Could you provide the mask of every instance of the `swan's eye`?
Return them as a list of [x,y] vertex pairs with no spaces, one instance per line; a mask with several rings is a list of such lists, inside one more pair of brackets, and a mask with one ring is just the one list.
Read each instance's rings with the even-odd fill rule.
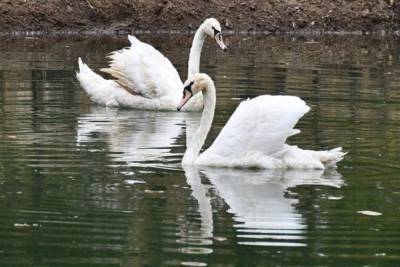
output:
[[214,32],[214,38],[217,34],[221,34],[221,32],[217,30],[213,25],[212,28]]
[[185,95],[185,91],[189,91],[193,96],[192,89],[193,88],[191,88],[194,83],[194,81],[190,82],[187,86],[185,86],[183,91],[183,95]]

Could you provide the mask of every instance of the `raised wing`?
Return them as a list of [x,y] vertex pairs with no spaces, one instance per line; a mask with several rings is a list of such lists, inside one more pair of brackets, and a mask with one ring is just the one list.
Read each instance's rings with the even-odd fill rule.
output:
[[128,36],[131,46],[111,53],[109,56],[110,60],[110,64],[109,68],[100,69],[102,71],[111,74],[119,85],[129,91],[130,93],[148,98],[156,98],[168,96],[179,97],[182,86],[182,82],[177,71],[169,60],[164,56],[160,52],[150,45],[142,42],[133,36]]
[[258,152],[269,155],[282,150],[288,137],[301,132],[294,128],[299,119],[311,109],[300,98],[293,96],[277,96],[263,95],[250,100],[243,101],[235,111],[211,147],[204,152],[201,156],[206,157],[211,154],[224,158],[240,158],[249,153],[254,152]]

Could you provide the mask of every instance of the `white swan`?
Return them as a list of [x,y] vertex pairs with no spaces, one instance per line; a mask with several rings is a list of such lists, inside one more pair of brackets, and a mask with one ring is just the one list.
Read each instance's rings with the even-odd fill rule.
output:
[[327,151],[320,151],[304,150],[297,147],[285,144],[287,138],[300,132],[293,128],[297,122],[310,108],[300,98],[293,96],[277,96],[263,95],[250,100],[242,101],[212,145],[200,155],[199,154],[212,124],[216,101],[215,87],[211,78],[205,74],[194,74],[185,84],[182,101],[176,109],[180,110],[189,100],[193,96],[200,92],[203,92],[204,106],[199,126],[187,142],[187,149],[183,157],[182,164],[187,165],[197,165],[223,167],[288,168],[315,169],[322,169],[326,167],[333,166],[342,159],[345,154],[340,147]]
[[[119,106],[139,109],[158,110],[175,110],[181,95],[182,82],[177,71],[170,61],[151,45],[142,42],[133,36],[128,36],[131,46],[127,48],[114,52],[109,56],[111,60],[110,67],[101,71],[111,74],[116,80],[107,80],[94,72],[79,58],[79,71],[76,76],[82,86],[93,102],[109,106]],[[223,41],[220,23],[215,18],[209,18],[204,21],[195,34],[190,52],[188,66],[188,77],[199,72],[200,59],[202,47],[207,35],[212,36],[224,52],[227,49]],[[186,110],[201,110],[202,106],[201,96],[192,105],[188,106]]]

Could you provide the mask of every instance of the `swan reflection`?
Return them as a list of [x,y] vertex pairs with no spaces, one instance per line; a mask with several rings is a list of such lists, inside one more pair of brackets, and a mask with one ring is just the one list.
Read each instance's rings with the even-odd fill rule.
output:
[[91,107],[91,112],[78,118],[77,135],[77,144],[81,146],[85,145],[89,146],[91,142],[101,141],[106,142],[109,150],[114,153],[109,153],[115,162],[122,162],[122,164],[130,166],[140,166],[153,167],[161,165],[164,166],[172,161],[178,162],[179,158],[174,158],[177,154],[173,152],[176,140],[182,133],[183,123],[183,115],[178,113],[168,112],[160,112],[137,110],[121,110],[96,106],[98,107]]
[[[334,169],[326,170],[259,170],[223,169],[185,166],[184,170],[187,183],[190,187],[192,196],[198,204],[195,212],[199,218],[199,224],[188,226],[186,219],[180,222],[177,242],[185,244],[185,253],[212,254],[211,245],[217,240],[222,240],[226,237],[217,234],[213,212],[223,209],[213,197],[221,200],[229,207],[228,211],[232,216],[238,244],[248,245],[279,246],[305,246],[308,225],[305,219],[296,207],[301,200],[291,194],[291,189],[303,185],[314,185],[340,188],[343,184],[342,176]],[[112,157],[114,162],[129,166],[161,167],[163,168],[180,166],[180,154],[174,151],[178,140],[182,135],[185,115],[187,126],[187,136],[190,137],[198,121],[199,114],[185,114],[166,112],[154,112],[135,110],[119,110],[100,107],[93,107],[90,113],[82,116],[78,119],[77,136],[77,142],[79,146],[98,148],[98,145],[90,145],[95,142],[106,142],[107,148],[113,153],[106,153]],[[210,183],[204,184],[202,179],[206,179]]]
[[203,237],[209,239],[213,234],[213,222],[211,200],[205,188],[201,183],[199,171],[210,181],[218,195],[229,207],[228,212],[232,214],[234,221],[239,244],[250,245],[279,246],[306,246],[302,240],[306,238],[307,225],[305,220],[295,207],[300,201],[287,196],[288,189],[303,185],[318,185],[339,188],[344,184],[340,174],[334,169],[326,171],[320,170],[282,170],[260,171],[229,169],[201,168],[201,170],[193,167],[184,167],[187,181],[193,191],[193,196],[199,203],[198,209],[202,221],[201,225]]

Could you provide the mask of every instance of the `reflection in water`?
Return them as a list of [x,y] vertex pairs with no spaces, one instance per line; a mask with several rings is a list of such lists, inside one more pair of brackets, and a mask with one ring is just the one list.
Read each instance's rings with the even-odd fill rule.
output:
[[[238,104],[238,100],[263,94],[286,94],[299,96],[311,106],[311,111],[298,124],[303,133],[288,141],[312,149],[324,149],[340,144],[350,153],[338,167],[347,185],[337,189],[343,183],[336,173],[259,173],[251,171],[207,169],[182,172],[180,162],[185,146],[183,119],[188,115],[195,126],[196,114],[138,112],[133,110],[109,110],[93,107],[76,80],[77,58],[82,57],[95,70],[107,66],[106,54],[128,45],[127,37],[81,37],[65,36],[33,38],[9,37],[0,39],[0,256],[0,266],[69,266],[73,267],[102,266],[161,266],[164,262],[171,265],[246,266],[250,263],[255,266],[361,266],[365,265],[396,266],[400,260],[399,223],[400,181],[399,177],[400,147],[400,44],[399,37],[341,36],[300,37],[296,36],[249,36],[237,35],[228,37],[230,51],[222,53],[212,44],[205,44],[201,69],[215,79],[217,87],[217,106],[212,129],[205,147],[217,136]],[[139,37],[162,51],[175,65],[182,76],[186,76],[188,54],[193,36],[170,35],[144,36]],[[379,211],[383,216],[372,217],[356,213],[363,210]],[[306,247],[288,247],[291,243]]]
[[184,168],[186,180],[187,183],[190,187],[192,191],[192,196],[197,200],[198,206],[198,210],[200,217],[200,234],[199,238],[205,242],[202,243],[208,244],[212,244],[213,230],[213,225],[212,208],[210,200],[207,191],[208,188],[202,183],[200,175],[198,169],[192,166],[186,166]]
[[150,166],[154,167],[159,166],[168,167],[169,158],[177,154],[171,151],[175,145],[177,139],[182,133],[182,127],[183,117],[182,113],[174,112],[160,112],[137,110],[121,110],[97,106],[93,106],[89,114],[82,115],[78,118],[77,135],[77,145],[82,146],[88,143],[94,142],[100,137],[108,144],[112,159],[117,162],[131,166]]
[[[233,214],[239,244],[248,245],[281,246],[307,246],[301,240],[305,238],[307,226],[304,220],[295,208],[299,200],[286,195],[292,188],[303,185],[315,185],[339,188],[344,184],[340,174],[334,169],[324,171],[320,170],[274,170],[256,171],[232,169],[202,168],[202,172],[206,176],[221,197],[229,207],[228,213]],[[203,238],[209,238],[213,230],[213,224],[210,200],[207,196],[206,189],[201,182],[198,169],[194,167],[184,166],[187,181],[193,191],[193,195],[199,203],[199,211],[202,222]]]
[[[177,243],[185,244],[181,251],[187,254],[210,254],[213,250],[208,247],[213,244],[214,230],[211,200],[208,187],[202,183],[200,172],[204,175],[216,190],[219,196],[229,207],[228,213],[233,214],[239,244],[274,246],[305,246],[304,240],[307,229],[307,224],[295,208],[299,201],[287,194],[292,188],[302,185],[320,185],[340,188],[343,183],[340,175],[334,170],[327,170],[324,174],[323,170],[288,170],[258,171],[230,169],[204,168],[200,170],[186,165],[184,169],[187,182],[197,203],[200,220],[199,228],[185,226],[186,222],[182,221],[179,230]],[[178,137],[182,134],[183,120],[182,113],[141,111],[137,110],[128,111],[101,107],[91,107],[91,113],[80,116],[78,120],[77,133],[77,145],[82,146],[92,143],[97,139],[105,141],[111,153],[112,161],[117,162],[121,165],[136,166],[169,167],[168,159],[175,155],[172,151]],[[184,114],[187,126],[188,137],[196,125],[200,114],[193,113]],[[181,163],[174,162],[175,166]]]

